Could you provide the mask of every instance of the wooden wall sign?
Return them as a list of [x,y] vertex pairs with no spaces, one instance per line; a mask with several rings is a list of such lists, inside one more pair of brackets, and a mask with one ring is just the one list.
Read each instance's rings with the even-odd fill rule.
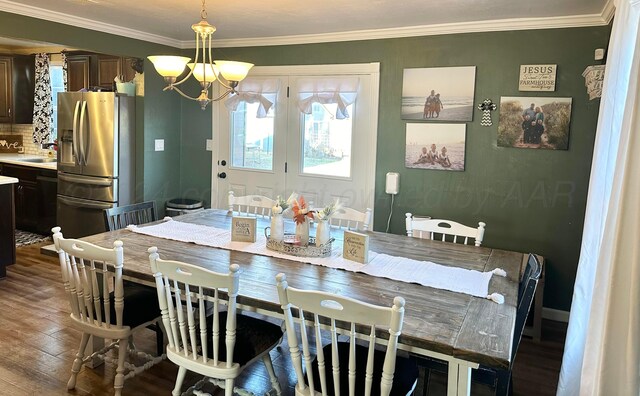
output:
[[557,65],[551,64],[546,65],[521,65],[520,68],[519,87],[519,91],[546,91],[550,92],[555,91],[556,73]]
[[369,261],[368,257],[369,245],[369,236],[364,234],[350,231],[344,231],[343,253],[343,257],[349,260],[365,264]]
[[19,149],[23,147],[23,139],[22,135],[0,135],[0,153],[18,153]]
[[241,242],[256,242],[256,235],[257,221],[255,217],[247,217],[233,216],[232,219],[231,240]]

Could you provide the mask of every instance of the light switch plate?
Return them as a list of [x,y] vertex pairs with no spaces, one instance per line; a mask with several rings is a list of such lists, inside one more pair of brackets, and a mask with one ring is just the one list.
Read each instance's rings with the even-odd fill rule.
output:
[[206,150],[209,151],[213,151],[213,140],[211,139],[206,139]]
[[164,139],[155,139],[155,151],[164,151]]

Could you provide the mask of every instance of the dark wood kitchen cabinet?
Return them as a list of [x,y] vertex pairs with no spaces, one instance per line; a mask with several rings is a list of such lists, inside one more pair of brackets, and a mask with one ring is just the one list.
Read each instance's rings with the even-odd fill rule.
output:
[[84,88],[88,89],[98,87],[104,90],[113,90],[114,78],[121,75],[124,81],[132,81],[135,75],[135,71],[131,67],[131,63],[134,58],[82,52],[71,52],[67,55],[68,69],[69,91],[74,92]]
[[14,191],[13,184],[0,184],[0,202],[3,202],[0,206],[0,278],[6,277],[6,267],[15,263],[16,259],[15,244],[15,227],[14,204]]
[[35,82],[35,60],[34,56],[26,55],[0,55],[0,123],[31,124],[33,117],[34,92]]
[[46,235],[50,233],[50,229],[56,225],[57,174],[55,170],[46,169],[10,164],[1,164],[2,176],[14,177],[18,179],[20,183],[14,184],[14,192],[16,227],[17,229],[39,233]]

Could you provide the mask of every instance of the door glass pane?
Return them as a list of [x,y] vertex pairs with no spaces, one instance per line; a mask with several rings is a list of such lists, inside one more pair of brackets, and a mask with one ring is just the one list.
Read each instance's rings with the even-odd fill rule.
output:
[[[335,119],[337,104],[324,104],[314,103],[312,107],[312,114],[304,114],[303,133],[303,173],[341,177],[351,177],[351,154],[353,122],[351,117],[347,119]],[[347,107],[348,114],[353,114],[353,104]]]
[[271,107],[265,118],[257,118],[259,103],[251,103],[241,102],[238,106],[236,110],[231,112],[231,158],[233,167],[261,170],[273,170],[273,147],[274,125],[275,116],[274,112],[275,106]]

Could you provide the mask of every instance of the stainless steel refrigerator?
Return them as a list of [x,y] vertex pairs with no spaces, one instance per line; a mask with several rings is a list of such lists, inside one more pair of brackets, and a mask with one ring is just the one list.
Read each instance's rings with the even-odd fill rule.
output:
[[110,92],[58,93],[58,176],[57,221],[65,237],[81,237],[105,231],[104,210],[112,207],[126,205],[134,202],[135,184],[135,98]]

